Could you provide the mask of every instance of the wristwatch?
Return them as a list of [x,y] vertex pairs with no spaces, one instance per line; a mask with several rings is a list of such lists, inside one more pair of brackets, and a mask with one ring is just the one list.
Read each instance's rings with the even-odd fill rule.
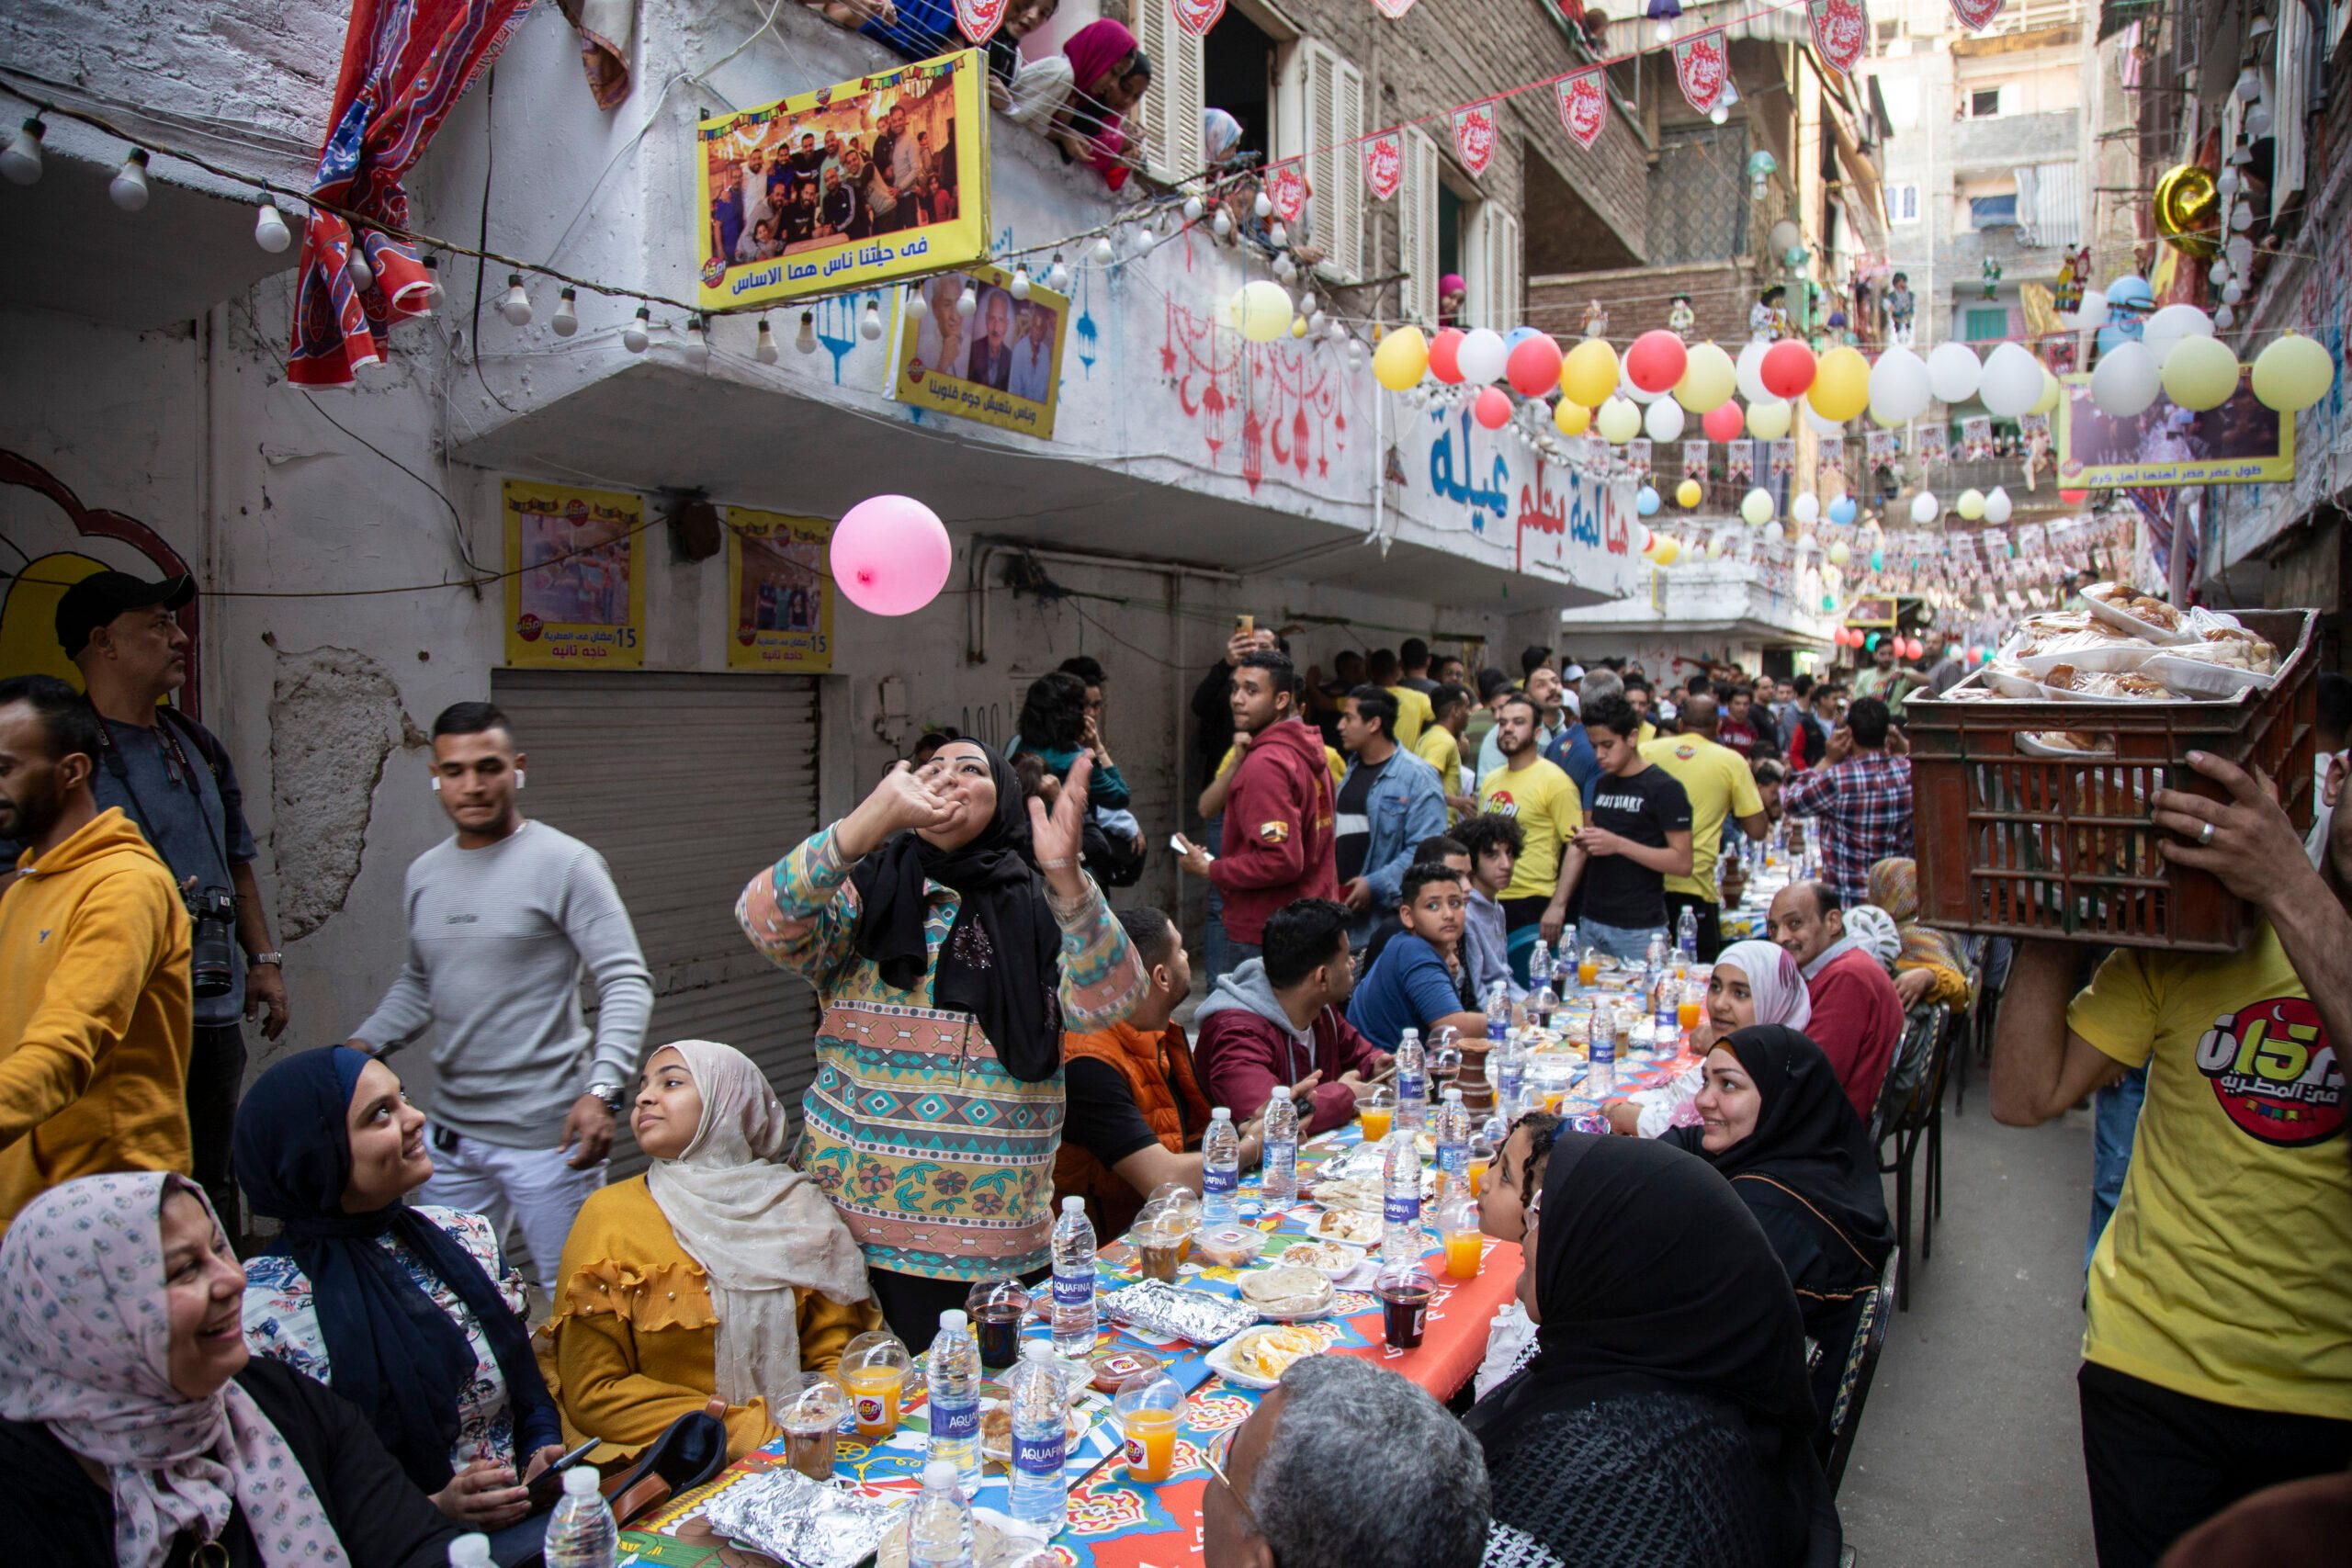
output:
[[282,967],[284,956],[281,951],[271,951],[249,955],[246,961],[247,967],[251,968],[266,965]]
[[617,1117],[621,1111],[624,1100],[624,1089],[619,1083],[605,1080],[598,1080],[590,1085],[587,1093],[603,1102],[610,1114]]

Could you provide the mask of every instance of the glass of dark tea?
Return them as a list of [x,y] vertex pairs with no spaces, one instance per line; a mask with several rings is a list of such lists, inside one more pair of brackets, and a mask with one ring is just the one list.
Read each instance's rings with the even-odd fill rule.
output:
[[1424,1336],[1428,1308],[1436,1287],[1432,1276],[1416,1264],[1393,1264],[1380,1270],[1374,1292],[1383,1303],[1384,1333],[1387,1345],[1399,1350],[1419,1348]]
[[967,1310],[975,1332],[982,1366],[985,1371],[1002,1371],[1014,1366],[1020,1359],[1021,1328],[1031,1304],[1031,1292],[1015,1278],[997,1278],[978,1281],[967,1294]]

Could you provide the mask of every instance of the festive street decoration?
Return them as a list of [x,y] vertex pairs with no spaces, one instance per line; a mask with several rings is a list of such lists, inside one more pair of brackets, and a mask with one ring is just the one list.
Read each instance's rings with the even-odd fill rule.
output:
[[1473,414],[1477,423],[1487,430],[1498,430],[1508,423],[1511,416],[1512,407],[1509,396],[1496,386],[1487,386],[1478,394],[1473,405]]
[[[1179,27],[1192,37],[1204,38],[1223,14],[1226,7],[1226,0],[1170,0],[1171,12]],[[958,0],[959,8],[966,0]]]
[[1728,404],[1736,389],[1736,371],[1730,355],[1713,342],[1705,342],[1688,349],[1686,367],[1674,389],[1675,399],[1690,412],[1704,415]]
[[1364,167],[1366,186],[1376,200],[1385,201],[1393,197],[1401,186],[1403,167],[1401,144],[1395,134],[1383,134],[1369,140],[1364,145]]
[[1962,23],[1973,32],[1981,33],[1996,18],[2003,7],[2004,0],[1951,0],[1951,9]]
[[2237,392],[2240,382],[2240,366],[2234,352],[2217,339],[2208,336],[2192,336],[2177,343],[2161,366],[2160,379],[2166,396],[2178,407],[2194,412],[2219,407]]
[[1746,414],[1737,403],[1728,400],[1702,416],[1702,427],[1710,441],[1724,443],[1736,439],[1745,427]]
[[1609,105],[1600,66],[1570,73],[1555,85],[1558,112],[1564,128],[1581,148],[1590,149],[1607,124]]
[[1411,9],[1416,0],[1372,0],[1374,6],[1384,16],[1392,20],[1399,19]]
[[1575,436],[1583,435],[1592,423],[1593,412],[1590,408],[1564,397],[1554,408],[1554,424],[1563,435]]
[[1749,436],[1757,440],[1771,442],[1786,436],[1793,419],[1793,404],[1784,400],[1768,400],[1751,404],[1747,410],[1747,425]]
[[2327,393],[2335,378],[2335,362],[2327,349],[2314,339],[2290,332],[2271,343],[2256,356],[2252,377],[2253,394],[2265,406],[2290,415],[2312,405]]
[[1508,350],[1500,335],[1488,328],[1473,328],[1465,336],[1459,348],[1456,360],[1464,379],[1467,384],[1484,386],[1500,379],[1506,367]]
[[1498,139],[1495,103],[1490,100],[1454,109],[1452,118],[1453,139],[1456,152],[1466,171],[1475,177],[1482,176],[1490,162]]
[[1656,395],[1671,390],[1680,379],[1688,364],[1688,352],[1680,339],[1669,331],[1659,329],[1642,333],[1630,346],[1624,359],[1625,375],[1640,390]]
[[1862,53],[1869,36],[1869,19],[1862,0],[1808,0],[1807,6],[1815,50],[1823,62],[1842,73],[1850,75]]
[[1547,334],[1534,331],[1528,337],[1508,347],[1505,374],[1512,388],[1525,397],[1532,398],[1547,394],[1557,385],[1565,358],[1556,342]]
[[1561,390],[1570,400],[1596,409],[1614,392],[1619,383],[1620,365],[1613,348],[1602,338],[1586,338],[1566,355],[1559,378]]
[[1430,346],[1419,327],[1408,325],[1389,333],[1375,348],[1372,364],[1374,375],[1383,387],[1394,391],[1406,391],[1419,383],[1430,365]]
[[1813,411],[1825,420],[1838,424],[1860,414],[1870,402],[1871,366],[1855,347],[1841,344],[1821,356],[1806,399]]
[[2091,399],[2100,412],[2115,419],[2128,419],[2146,411],[2160,391],[2160,367],[2144,344],[2126,340],[2103,355],[2090,379]]
[[[955,14],[958,29],[968,41],[975,45],[985,45],[997,31],[1008,8],[1009,0],[955,0]],[[1187,0],[1175,0],[1177,16],[1182,20]],[[1218,9],[1222,10],[1222,0],[1216,0]]]
[[1281,285],[1263,278],[1245,284],[1232,298],[1228,307],[1229,324],[1247,340],[1253,343],[1270,343],[1279,338],[1290,326],[1295,313],[1289,294]]
[[1674,39],[1672,47],[1677,80],[1688,103],[1700,114],[1710,114],[1723,99],[1729,78],[1727,46],[1724,29],[1718,28]]
[[1985,408],[1995,415],[2011,419],[2030,412],[2043,393],[2043,368],[2030,350],[2013,342],[1998,344],[1985,362],[1978,394]]
[[1954,407],[1975,397],[1981,381],[1983,367],[1973,349],[1957,340],[1949,340],[1935,346],[1926,359],[1934,397]]
[[1464,376],[1458,361],[1460,348],[1467,334],[1459,329],[1446,328],[1440,331],[1430,344],[1429,356],[1429,370],[1440,382],[1449,385],[1462,384]]
[[1931,367],[1908,348],[1898,344],[1886,349],[1870,368],[1868,378],[1868,403],[1873,417],[1888,424],[1905,423],[1925,412],[1933,393]]
[[1815,355],[1802,343],[1790,338],[1770,344],[1759,362],[1758,381],[1770,399],[1791,400],[1802,395],[1812,386],[1818,367]]
[[953,554],[949,535],[936,513],[917,500],[888,493],[858,503],[838,521],[830,544],[830,571],[842,592],[859,607],[877,615],[901,616],[923,608],[938,595],[951,570]]
[[1272,206],[1273,214],[1286,224],[1297,222],[1310,192],[1304,172],[1295,164],[1274,166],[1267,171],[1263,182],[1263,189]]

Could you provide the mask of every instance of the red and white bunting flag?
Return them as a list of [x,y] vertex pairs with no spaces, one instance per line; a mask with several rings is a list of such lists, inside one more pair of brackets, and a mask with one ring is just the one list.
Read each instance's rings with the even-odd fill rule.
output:
[[1178,25],[1185,33],[1196,38],[1204,37],[1221,17],[1226,7],[1226,0],[1170,0],[1173,17]]
[[1722,100],[1729,78],[1727,43],[1724,28],[1718,28],[1674,39],[1673,52],[1678,82],[1687,101],[1699,114],[1710,113]]
[[1367,141],[1364,151],[1364,175],[1367,186],[1377,200],[1385,201],[1394,197],[1401,185],[1402,170],[1401,144],[1395,135],[1378,135]]
[[1556,85],[1557,107],[1564,127],[1579,146],[1589,149],[1605,128],[1608,116],[1608,102],[1600,67],[1594,67],[1570,75]]
[[1497,125],[1495,105],[1491,100],[1453,111],[1452,120],[1455,148],[1464,165],[1474,177],[1483,175],[1490,161],[1497,141]]
[[1972,31],[1981,33],[1989,26],[2003,9],[2004,0],[1951,0],[1951,8],[1961,22]]
[[1265,176],[1264,186],[1275,214],[1285,223],[1295,223],[1310,193],[1304,173],[1295,164],[1279,165],[1269,170]]
[[955,13],[959,30],[974,45],[984,45],[997,30],[1009,6],[1009,0],[955,0]]
[[1411,7],[1416,0],[1373,0],[1374,5],[1385,17],[1393,20],[1401,18]]
[[1863,0],[1807,0],[1815,47],[1824,62],[1841,73],[1850,74],[1862,53],[1869,31],[1869,19]]

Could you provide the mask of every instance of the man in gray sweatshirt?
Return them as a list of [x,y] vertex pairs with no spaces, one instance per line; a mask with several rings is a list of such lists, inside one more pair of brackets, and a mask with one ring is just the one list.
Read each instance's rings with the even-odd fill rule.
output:
[[[562,1247],[582,1202],[599,1185],[623,1099],[632,1083],[653,999],[650,973],[607,866],[594,850],[554,828],[525,819],[517,803],[526,764],[503,713],[487,703],[458,703],[434,722],[434,787],[457,832],[413,861],[404,884],[410,953],[400,976],[348,1043],[381,1055],[434,1026],[435,1084],[427,1133],[435,1171],[416,1201],[488,1215],[503,1235],[520,1230],[538,1283],[552,1286]],[[582,970],[593,976],[601,1000],[593,1038],[579,1004]]]

